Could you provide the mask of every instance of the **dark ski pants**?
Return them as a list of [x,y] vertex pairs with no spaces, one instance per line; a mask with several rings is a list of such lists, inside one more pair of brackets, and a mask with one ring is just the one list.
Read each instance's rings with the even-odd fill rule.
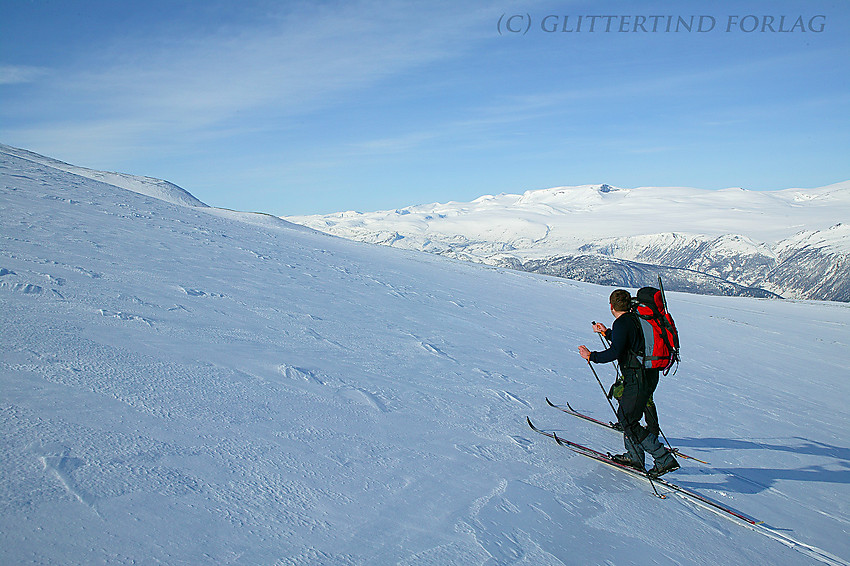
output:
[[651,395],[644,411],[644,418],[646,422],[646,428],[650,434],[654,434],[656,436],[660,436],[660,428],[657,411]]
[[632,459],[641,464],[645,462],[645,452],[649,452],[656,461],[663,463],[667,459],[672,457],[658,440],[658,436],[655,430],[648,430],[639,423],[646,410],[648,425],[653,429],[657,428],[657,415],[653,407],[651,420],[647,405],[659,381],[659,370],[655,369],[639,370],[623,368],[624,387],[623,394],[619,400],[618,419],[624,431],[624,444]]

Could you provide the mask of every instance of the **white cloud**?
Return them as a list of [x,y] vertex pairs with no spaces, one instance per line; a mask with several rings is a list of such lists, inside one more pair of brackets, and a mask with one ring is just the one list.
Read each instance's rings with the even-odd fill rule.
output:
[[228,30],[201,37],[159,38],[155,41],[126,40],[104,51],[116,54],[100,66],[67,76],[55,90],[81,101],[100,117],[147,117],[173,123],[178,130],[204,128],[235,119],[243,121],[253,113],[273,118],[316,109],[401,72],[441,58],[453,56],[471,21],[469,11],[443,7],[439,26],[423,25],[423,17],[434,17],[432,3],[414,7],[405,3],[384,5],[367,1],[330,7],[306,7],[251,29]]
[[28,66],[0,65],[0,85],[20,84],[33,82],[39,78],[47,74],[47,69],[39,67]]

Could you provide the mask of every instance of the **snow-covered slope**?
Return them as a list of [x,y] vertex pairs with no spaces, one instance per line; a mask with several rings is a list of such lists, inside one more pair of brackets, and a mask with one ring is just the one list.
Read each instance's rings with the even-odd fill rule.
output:
[[0,144],[0,155],[14,157],[50,168],[70,173],[85,178],[99,181],[145,195],[176,204],[187,206],[207,207],[207,205],[200,201],[183,189],[169,182],[148,177],[143,177],[119,173],[98,171],[68,164],[58,160],[37,154],[29,151]]
[[[82,178],[91,180],[181,206],[196,207],[208,214],[229,218],[252,225],[276,228],[287,228],[305,230],[301,225],[293,224],[273,215],[262,213],[236,211],[208,206],[184,189],[170,182],[154,178],[120,173],[98,171],[73,165],[26,150],[0,144],[0,157],[19,163],[22,167],[49,172],[62,171]],[[70,185],[75,186],[82,182],[76,178]]]
[[[850,181],[816,189],[789,189],[777,191],[747,191],[739,188],[713,191],[677,187],[622,189],[603,184],[528,191],[521,195],[483,196],[470,203],[431,204],[371,213],[347,212],[322,216],[288,217],[292,221],[347,238],[434,253],[499,266],[560,275],[591,282],[608,283],[612,274],[636,271],[669,277],[672,289],[719,294],[769,295],[772,291],[782,296],[846,301],[850,300],[850,278],[845,271],[836,271],[828,266],[847,263],[850,256],[850,239],[841,224],[850,218]],[[625,275],[612,283],[628,285],[631,279]],[[829,245],[811,246],[814,240],[829,241]],[[799,233],[808,234],[804,243]]]
[[[682,335],[684,359],[676,375],[664,379],[655,397],[669,441],[712,465],[687,462],[670,479],[766,522],[782,543],[677,498],[655,499],[643,482],[563,449],[527,428],[524,419],[604,450],[619,450],[618,435],[546,407],[545,395],[608,419],[606,402],[576,347],[599,341],[590,331],[590,319],[606,320],[608,288],[342,240],[249,216],[176,205],[6,152],[0,154],[0,484],[0,564],[457,564],[790,564],[850,564],[850,415],[846,409],[850,310],[847,305],[672,294],[667,297]],[[604,380],[613,378],[611,367],[598,367]]]

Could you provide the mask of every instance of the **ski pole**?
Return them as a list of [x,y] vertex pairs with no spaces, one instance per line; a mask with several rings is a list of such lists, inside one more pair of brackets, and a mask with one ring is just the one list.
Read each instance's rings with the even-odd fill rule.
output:
[[[602,343],[606,348],[610,348],[611,344],[609,340],[601,333],[599,333],[600,339]],[[619,381],[621,375],[618,362],[615,359],[614,364],[616,376]],[[592,321],[592,324],[595,325],[597,321]],[[607,397],[607,392],[606,395]]]
[[614,408],[613,404],[608,396],[607,392],[604,387],[597,373],[593,367],[591,361],[587,360],[588,365],[601,388],[609,405],[619,421],[619,418],[617,414],[617,410]]
[[662,301],[665,311],[667,310],[667,303],[662,281],[660,274],[658,277],[658,281],[659,289],[661,292],[662,297]]
[[[603,334],[602,333],[598,333],[603,344],[604,345],[606,345],[606,340]],[[595,321],[596,320],[592,321],[592,325],[594,325],[594,326],[598,323]]]
[[[619,422],[619,417],[615,408],[605,392],[604,387],[590,360],[587,360],[588,365],[601,388],[605,394],[606,399],[617,417]],[[660,498],[663,498],[658,492],[653,480],[644,469],[644,472],[656,496]],[[638,446],[639,444],[626,428],[627,427],[623,426],[624,431],[624,435],[628,435],[634,446]]]

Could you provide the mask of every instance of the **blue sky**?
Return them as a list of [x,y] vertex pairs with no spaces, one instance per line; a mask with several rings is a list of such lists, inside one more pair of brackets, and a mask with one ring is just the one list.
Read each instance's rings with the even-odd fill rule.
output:
[[[619,186],[689,186],[713,189],[735,186],[756,189],[820,186],[850,179],[850,1],[658,2],[222,1],[92,1],[0,0],[0,141],[83,166],[168,179],[212,205],[284,215],[384,209],[555,186],[605,182]],[[695,16],[691,32],[675,24]]]

